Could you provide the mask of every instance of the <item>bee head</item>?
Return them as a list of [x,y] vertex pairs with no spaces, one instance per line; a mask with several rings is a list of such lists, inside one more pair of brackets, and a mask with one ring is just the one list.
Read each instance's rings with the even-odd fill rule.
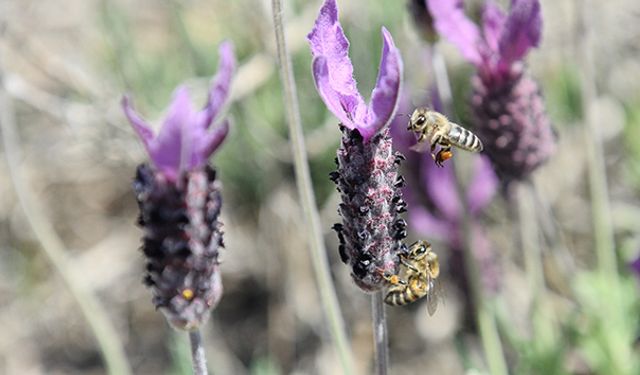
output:
[[407,130],[416,131],[422,129],[425,125],[427,121],[426,115],[427,109],[425,108],[417,108],[410,117],[410,118]]
[[430,248],[431,250],[431,245],[428,241],[420,240],[411,245],[409,252],[409,257],[413,258],[414,259],[421,259],[425,257],[428,253],[431,253]]

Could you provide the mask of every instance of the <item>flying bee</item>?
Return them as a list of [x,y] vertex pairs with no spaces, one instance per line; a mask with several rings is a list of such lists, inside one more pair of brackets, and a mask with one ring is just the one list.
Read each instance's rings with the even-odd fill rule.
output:
[[435,281],[438,277],[440,272],[440,268],[437,254],[432,251],[430,242],[423,241],[417,241],[411,245],[407,253],[401,256],[400,261],[406,267],[404,272],[406,276],[406,280],[401,279],[399,275],[391,275],[387,274],[383,275],[385,279],[391,286],[387,292],[384,301],[388,304],[394,306],[399,306],[408,304],[414,302],[422,297],[426,297],[427,303],[427,308],[429,315],[433,315],[437,307],[439,296]]
[[[413,132],[418,136],[418,143],[411,148],[420,152],[424,152],[429,147],[432,156],[439,167],[443,167],[443,162],[449,159],[453,156],[452,145],[471,152],[480,152],[484,149],[482,143],[478,137],[470,131],[457,124],[450,121],[442,114],[436,111],[432,111],[425,107],[420,107],[415,110],[411,116],[407,129]],[[443,146],[434,156],[436,145]]]

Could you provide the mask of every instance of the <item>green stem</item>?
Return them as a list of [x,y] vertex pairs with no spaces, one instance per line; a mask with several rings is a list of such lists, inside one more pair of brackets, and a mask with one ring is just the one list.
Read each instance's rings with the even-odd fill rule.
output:
[[517,189],[516,200],[518,215],[520,246],[522,251],[529,290],[532,294],[532,302],[530,311],[534,334],[534,344],[540,348],[549,348],[555,340],[554,323],[551,318],[552,312],[544,307],[546,289],[539,236],[540,232],[535,211],[535,203],[534,184],[528,180],[513,186]]
[[[494,315],[490,309],[483,289],[479,268],[473,250],[470,234],[471,227],[466,202],[465,190],[462,182],[464,176],[459,163],[452,163],[455,170],[457,194],[462,207],[461,232],[464,238],[464,251],[465,269],[469,278],[469,283],[473,302],[476,307],[476,317],[490,373],[494,375],[508,375],[508,369]],[[451,93],[450,85],[445,63],[437,45],[432,45],[431,54],[437,89],[446,115],[452,116],[452,109],[453,99]]]
[[81,273],[69,262],[63,243],[54,230],[49,221],[43,216],[44,212],[30,188],[25,182],[20,165],[21,155],[20,142],[16,128],[13,106],[4,86],[4,73],[0,63],[0,125],[6,158],[15,192],[28,222],[41,246],[42,250],[60,276],[79,307],[95,336],[110,374],[119,375],[131,375],[131,369],[116,330],[106,313],[106,309],[89,288]]
[[388,351],[388,336],[387,323],[385,315],[384,295],[384,291],[377,291],[372,296],[372,313],[375,354],[375,369],[374,373],[378,375],[386,375],[388,371],[389,356]]
[[192,361],[193,371],[194,375],[206,375],[208,374],[206,357],[201,335],[199,330],[192,330],[194,331],[189,331],[189,335],[191,347]]
[[614,333],[621,320],[626,319],[623,309],[620,291],[622,287],[618,272],[613,228],[609,198],[604,152],[602,128],[603,124],[596,122],[595,113],[589,108],[596,108],[592,105],[597,97],[595,77],[595,61],[593,51],[594,42],[592,21],[595,17],[593,13],[595,2],[591,1],[582,6],[579,35],[581,39],[579,45],[582,59],[581,68],[582,108],[586,111],[583,115],[586,123],[585,132],[589,178],[594,239],[598,261],[598,270],[609,292],[607,300],[599,311],[606,342],[602,344],[607,348],[613,368],[619,369],[618,373],[623,374],[630,373],[629,365],[633,355],[630,351],[628,346],[616,339]]
[[295,81],[291,65],[290,57],[286,47],[282,17],[282,0],[272,0],[272,5],[276,42],[283,86],[285,107],[293,152],[296,180],[303,209],[311,239],[310,250],[321,299],[329,325],[335,347],[339,354],[344,374],[353,374],[353,360],[335,290],[332,282],[314,194],[309,169],[304,141]]
[[598,260],[598,266],[601,272],[613,281],[617,279],[617,266],[608,191],[606,171],[604,160],[602,125],[594,120],[594,111],[590,110],[597,94],[594,77],[595,66],[592,48],[593,42],[590,12],[591,7],[585,4],[582,8],[581,37],[582,62],[581,67],[582,106],[585,110],[584,117],[587,124],[585,128],[585,139],[587,147],[590,192],[595,244]]

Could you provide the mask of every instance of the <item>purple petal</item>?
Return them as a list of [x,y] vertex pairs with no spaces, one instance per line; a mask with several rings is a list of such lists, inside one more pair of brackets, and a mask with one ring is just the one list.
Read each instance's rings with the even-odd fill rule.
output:
[[149,124],[146,123],[142,118],[135,110],[133,106],[129,97],[125,95],[122,99],[122,102],[121,102],[125,115],[145,147],[148,151],[149,146],[153,139],[154,135]]
[[512,0],[509,14],[505,23],[503,33],[499,43],[499,49],[502,63],[508,65],[523,58],[531,47],[538,47],[541,36],[542,22],[539,2],[536,0]]
[[227,136],[229,129],[229,120],[225,119],[222,123],[215,128],[209,132],[199,141],[200,145],[198,153],[194,153],[194,160],[191,162],[195,165],[199,165],[205,163],[209,156],[210,155],[215,152]]
[[367,122],[365,131],[360,130],[361,135],[367,140],[390,122],[397,108],[402,80],[402,74],[403,68],[401,56],[399,50],[396,48],[392,38],[387,29],[382,27],[383,42],[383,46],[377,81],[372,93],[371,102],[369,106]]
[[209,127],[212,121],[218,114],[228,96],[236,63],[232,42],[226,41],[219,46],[219,60],[217,72],[213,80],[209,93],[207,104],[204,109],[200,113],[201,118],[198,123],[205,128]]
[[327,61],[324,57],[318,57],[313,60],[312,67],[314,79],[317,91],[327,107],[340,121],[344,125],[350,129],[355,129],[355,124],[353,121],[353,117],[346,112],[344,108],[347,108],[344,103],[348,103],[349,98],[342,95],[332,87],[329,75],[329,69]]
[[478,66],[481,62],[482,42],[478,27],[469,19],[465,16],[462,0],[426,0],[429,11],[432,15],[435,21],[435,27],[439,34],[445,37],[459,49],[465,59]]
[[494,1],[490,0],[485,4],[483,11],[483,28],[484,38],[489,48],[492,52],[497,54],[499,50],[499,41],[503,31],[506,17],[504,13],[497,5]]
[[474,162],[474,175],[467,190],[467,198],[469,210],[472,214],[477,214],[488,205],[496,193],[498,186],[498,181],[490,162],[485,156],[478,156]]
[[442,241],[448,241],[452,235],[453,231],[449,222],[445,220],[437,218],[426,210],[424,207],[418,206],[410,206],[409,215],[409,222],[412,227],[423,236],[425,236]]
[[455,179],[451,165],[441,168],[437,167],[427,154],[424,158],[429,158],[422,166],[422,183],[429,196],[430,199],[448,221],[453,221],[457,220],[462,209],[457,193],[457,189]]
[[175,90],[172,102],[159,134],[151,145],[149,152],[152,160],[158,168],[170,177],[175,177],[180,171],[184,170],[186,166],[184,162],[187,162],[192,151],[189,147],[193,147],[190,141],[195,138],[193,132],[197,128],[192,126],[195,115],[190,100],[186,87],[180,86]]
[[353,67],[348,56],[349,43],[338,21],[338,13],[335,0],[326,0],[321,9],[313,29],[307,38],[311,47],[313,58],[313,73],[317,89],[326,105],[342,123],[350,129],[354,129],[357,124],[364,124],[364,118],[366,114],[366,104],[357,90],[356,82],[353,78]]
[[638,258],[631,262],[629,265],[630,266],[632,271],[635,273],[638,278],[640,278],[640,256],[638,256]]

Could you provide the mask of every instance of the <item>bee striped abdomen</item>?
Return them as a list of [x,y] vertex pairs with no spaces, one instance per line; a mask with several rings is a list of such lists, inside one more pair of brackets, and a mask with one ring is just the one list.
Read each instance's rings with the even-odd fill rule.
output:
[[454,145],[461,148],[469,151],[478,152],[482,151],[483,147],[482,143],[478,137],[474,134],[468,130],[456,124],[452,123],[452,127],[448,134],[450,142]]
[[419,299],[425,296],[428,290],[426,285],[417,278],[411,278],[409,281],[409,285],[403,286],[405,287],[390,290],[385,297],[385,303],[394,306],[400,306],[408,304],[414,302]]

